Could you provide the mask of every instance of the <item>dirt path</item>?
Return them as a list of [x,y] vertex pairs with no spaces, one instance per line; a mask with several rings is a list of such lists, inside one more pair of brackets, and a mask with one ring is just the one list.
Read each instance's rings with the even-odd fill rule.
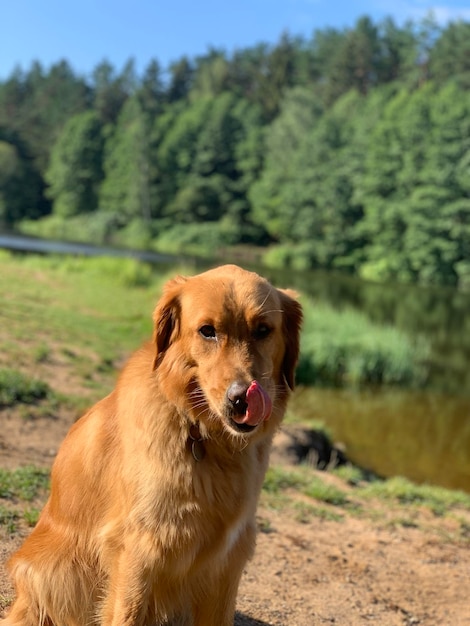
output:
[[[298,496],[292,493],[285,509],[275,510],[262,503],[259,510],[260,529],[256,555],[244,574],[238,601],[237,626],[312,626],[326,624],[353,626],[372,623],[384,626],[406,625],[449,626],[470,625],[470,542],[453,538],[454,521],[447,516],[440,521],[428,511],[414,511],[413,523],[396,523],[397,510],[384,513],[379,502],[364,502],[362,507],[367,507],[367,515],[345,514],[341,519],[313,517],[306,522],[299,521],[292,504]],[[38,418],[32,421],[20,419],[13,412],[3,411],[0,415],[0,467],[13,468],[30,463],[49,466],[60,442],[73,419],[69,414],[58,419]],[[11,600],[12,592],[3,568],[4,559],[21,541],[21,535],[11,537],[0,531],[0,611]],[[335,481],[335,477],[322,473],[322,479]]]

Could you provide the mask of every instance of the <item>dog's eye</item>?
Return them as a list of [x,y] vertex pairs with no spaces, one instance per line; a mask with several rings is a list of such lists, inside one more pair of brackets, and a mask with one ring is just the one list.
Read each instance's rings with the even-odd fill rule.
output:
[[210,325],[206,324],[208,325],[203,325],[199,330],[200,335],[201,335],[206,339],[216,339],[216,331],[214,327],[215,326]]
[[254,330],[253,335],[256,340],[261,340],[267,337],[272,331],[271,327],[263,323],[260,323]]

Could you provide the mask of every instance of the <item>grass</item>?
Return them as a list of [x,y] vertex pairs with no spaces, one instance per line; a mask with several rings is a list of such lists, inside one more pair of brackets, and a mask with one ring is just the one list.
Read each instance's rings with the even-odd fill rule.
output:
[[[2,327],[0,331],[0,404],[11,405],[16,402],[30,401],[27,394],[39,394],[44,400],[48,391],[47,386],[36,379],[48,380],[54,392],[61,392],[61,379],[56,380],[57,372],[75,380],[76,387],[81,389],[87,405],[109,391],[113,383],[117,367],[152,331],[152,312],[168,270],[156,273],[147,265],[131,259],[81,258],[54,256],[16,256],[2,253],[0,259],[2,270],[0,297],[2,304]],[[32,387],[30,377],[24,372],[34,372],[35,383]],[[7,370],[14,364],[15,374]]]
[[383,500],[391,500],[407,506],[424,506],[431,510],[435,515],[443,515],[450,510],[461,507],[470,510],[470,495],[458,490],[449,490],[439,487],[425,484],[421,485],[415,484],[403,477],[393,477],[385,481],[376,480],[362,488],[362,494],[367,497],[379,497]]
[[325,520],[327,521],[340,522],[344,520],[344,515],[328,508],[307,503],[301,501],[293,502],[292,508],[294,515],[294,519],[299,522],[305,524],[311,523],[315,518]]
[[32,527],[36,524],[39,517],[40,509],[36,504],[42,506],[46,498],[49,487],[49,470],[32,466],[27,466],[13,470],[0,469],[0,528],[9,535],[15,534],[24,523],[27,527]]
[[346,506],[349,502],[347,494],[343,491],[335,486],[325,482],[315,475],[309,481],[307,485],[302,489],[302,493],[318,501],[337,506]]
[[[348,496],[345,491],[325,481],[315,472],[310,468],[301,466],[295,469],[276,466],[268,468],[263,487],[263,491],[267,498],[268,505],[274,508],[281,508],[288,503],[288,493],[295,492],[314,501],[335,506],[347,506],[349,502]],[[322,510],[304,503],[304,512],[318,512]],[[296,504],[297,508],[301,508],[300,504]]]
[[[470,543],[470,494],[428,485],[417,485],[402,477],[383,479],[351,465],[344,465],[330,472],[320,472],[307,466],[289,467],[276,466],[268,468],[262,494],[262,502],[268,509],[289,511],[294,519],[302,523],[310,523],[315,519],[319,519],[340,522],[348,515],[368,519],[386,526],[398,526],[431,531],[440,535],[445,534],[437,521],[444,518],[457,527],[451,534],[450,539]],[[431,513],[431,518],[422,526],[420,513]]]

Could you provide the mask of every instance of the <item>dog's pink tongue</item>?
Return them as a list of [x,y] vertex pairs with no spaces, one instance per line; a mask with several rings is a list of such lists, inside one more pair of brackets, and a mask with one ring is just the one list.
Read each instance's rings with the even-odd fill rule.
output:
[[260,422],[269,418],[272,410],[272,403],[270,397],[259,383],[255,379],[248,389],[246,395],[247,408],[243,423],[253,426],[257,426]]

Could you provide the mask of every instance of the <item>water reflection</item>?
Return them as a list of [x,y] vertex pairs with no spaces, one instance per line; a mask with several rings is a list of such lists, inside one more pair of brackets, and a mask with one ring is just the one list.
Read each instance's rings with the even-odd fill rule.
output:
[[417,482],[425,482],[470,491],[470,396],[454,396],[433,392],[393,390],[370,391],[365,390],[311,389],[302,388],[296,391],[292,399],[291,410],[302,419],[320,419],[329,429],[335,438],[345,444],[348,457],[354,462],[383,476],[403,475]]

